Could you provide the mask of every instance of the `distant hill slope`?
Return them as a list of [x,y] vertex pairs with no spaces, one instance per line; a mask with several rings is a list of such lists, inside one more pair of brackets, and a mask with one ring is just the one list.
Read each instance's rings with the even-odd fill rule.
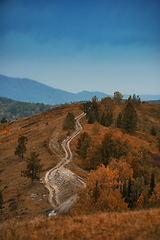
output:
[[67,103],[76,101],[91,100],[92,97],[96,95],[99,99],[106,97],[107,95],[103,93],[99,92],[92,92],[84,91],[77,94],[72,93],[58,89],[50,87],[46,85],[33,80],[27,79],[26,78],[22,79],[17,78],[7,77],[3,75],[0,75],[0,96],[3,97],[12,98],[10,99],[26,102],[42,103],[55,105],[56,104]]
[[42,103],[32,103],[17,101],[8,98],[2,97],[0,97],[0,122],[2,118],[6,118],[8,120],[13,120],[28,117],[34,115],[38,113],[46,110],[52,107],[53,106],[48,104],[46,105]]

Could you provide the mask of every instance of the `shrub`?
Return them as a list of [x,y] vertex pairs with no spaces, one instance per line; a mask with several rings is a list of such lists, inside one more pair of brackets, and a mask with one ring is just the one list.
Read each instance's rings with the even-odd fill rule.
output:
[[157,133],[154,126],[151,128],[151,135],[156,136]]
[[1,120],[1,123],[6,123],[7,121],[7,120],[4,116]]

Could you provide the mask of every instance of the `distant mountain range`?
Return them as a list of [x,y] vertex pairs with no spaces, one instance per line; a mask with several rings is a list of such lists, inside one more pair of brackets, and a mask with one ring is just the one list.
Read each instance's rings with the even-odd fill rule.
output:
[[47,104],[56,105],[54,104],[68,103],[77,101],[90,100],[96,95],[99,99],[109,96],[109,95],[97,91],[97,92],[82,91],[82,92],[76,94],[72,93],[62,90],[50,87],[46,85],[33,80],[27,79],[26,78],[22,79],[17,78],[7,77],[3,75],[0,75],[0,95],[1,97],[12,98],[10,99],[26,102],[42,103]]
[[[17,78],[7,77],[3,75],[0,75],[0,96],[3,97],[10,98],[14,100],[20,101],[27,102],[41,103],[54,105],[58,104],[67,103],[78,101],[86,101],[90,100],[96,95],[100,101],[104,97],[110,96],[110,95],[100,92],[96,91],[96,92],[83,91],[76,94],[62,90],[50,87],[44,84],[37,82],[37,81],[24,78],[24,79]],[[143,101],[156,100],[160,99],[160,95],[140,95],[141,100]],[[127,99],[129,95],[124,95],[123,99]]]

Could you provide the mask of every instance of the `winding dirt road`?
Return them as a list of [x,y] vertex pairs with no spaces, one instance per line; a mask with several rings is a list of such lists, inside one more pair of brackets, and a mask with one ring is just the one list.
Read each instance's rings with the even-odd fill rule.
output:
[[86,187],[86,183],[84,179],[71,171],[67,168],[65,167],[72,159],[73,155],[70,147],[70,143],[72,140],[74,138],[81,132],[83,128],[79,122],[80,119],[86,115],[87,114],[83,113],[81,114],[75,118],[76,122],[76,126],[74,132],[64,140],[63,140],[62,144],[62,148],[63,148],[65,153],[65,157],[53,168],[49,170],[46,174],[44,179],[46,188],[49,190],[49,197],[48,199],[53,209],[48,215],[49,216],[57,215],[63,212],[66,212],[76,200],[78,196],[77,195],[77,187]]

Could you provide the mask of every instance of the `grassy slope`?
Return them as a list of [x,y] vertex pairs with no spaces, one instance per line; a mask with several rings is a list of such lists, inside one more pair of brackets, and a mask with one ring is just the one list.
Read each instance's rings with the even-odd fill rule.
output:
[[[75,105],[68,105],[63,110],[63,106],[56,108],[57,110],[53,111],[49,111],[43,112],[32,117],[27,118],[18,120],[11,123],[4,124],[0,124],[0,170],[1,188],[3,192],[4,206],[3,214],[0,219],[7,219],[15,217],[17,219],[21,219],[27,217],[32,217],[45,212],[47,210],[51,208],[47,200],[48,198],[48,191],[42,183],[35,181],[32,187],[31,180],[23,177],[21,177],[21,171],[26,168],[26,158],[30,156],[30,152],[36,151],[40,155],[39,157],[43,165],[43,171],[40,177],[43,178],[47,170],[55,166],[58,161],[59,161],[60,157],[48,148],[48,140],[52,137],[57,140],[55,142],[58,146],[57,139],[61,141],[64,136],[66,136],[66,132],[62,132],[61,127],[63,121],[69,111],[74,111],[76,116],[80,114],[81,110]],[[23,159],[19,158],[20,157],[14,155],[15,150],[18,144],[18,136],[24,135],[28,138],[27,151]],[[10,130],[10,134],[3,135],[4,130],[4,126],[8,126]],[[63,152],[59,149],[57,149],[58,154],[63,154]],[[57,128],[58,130],[58,137],[57,134]],[[43,143],[47,143],[46,145]]]
[[[5,206],[1,220],[5,220],[2,226],[7,230],[2,231],[2,235],[8,234],[7,237],[8,240],[10,235],[16,235],[15,239],[19,239],[18,235],[21,235],[25,225],[26,231],[25,235],[29,237],[35,235],[35,239],[41,239],[37,236],[43,232],[43,236],[49,237],[58,235],[65,236],[64,239],[74,239],[77,235],[81,240],[85,236],[92,239],[94,234],[98,238],[99,234],[103,240],[107,236],[111,239],[137,239],[139,234],[143,237],[138,239],[156,239],[159,233],[160,223],[159,217],[160,213],[159,209],[144,210],[139,212],[115,213],[110,214],[105,213],[101,213],[97,215],[70,217],[68,221],[66,217],[57,217],[54,219],[48,220],[43,216],[30,220],[34,217],[44,214],[46,210],[50,209],[47,199],[48,190],[42,184],[36,181],[32,187],[29,179],[21,177],[20,172],[26,167],[25,158],[30,156],[30,152],[35,151],[39,153],[41,160],[44,165],[41,177],[44,177],[46,171],[55,165],[60,158],[59,154],[63,154],[60,149],[56,148],[55,152],[48,151],[48,147],[44,146],[44,142],[51,138],[56,139],[54,144],[58,146],[57,138],[60,142],[67,132],[62,132],[61,125],[68,111],[74,112],[75,116],[81,113],[78,104],[58,108],[56,111],[46,111],[29,118],[17,120],[8,126],[11,134],[3,135],[4,125],[0,124],[0,153],[1,187],[3,189],[4,205]],[[125,137],[133,141],[145,144],[150,147],[153,152],[157,152],[157,138],[150,135],[150,130],[153,125],[159,130],[160,122],[159,118],[160,104],[148,104],[142,104],[137,111],[139,119],[137,130],[133,136],[126,134]],[[28,137],[27,152],[23,160],[14,155],[18,137],[23,134]],[[84,130],[89,132],[96,140],[100,141],[106,131],[106,127],[99,126],[100,133],[96,136],[93,130],[93,125],[88,125],[84,117],[82,123]],[[116,106],[114,113],[115,119],[118,113],[124,106]],[[72,147],[74,153],[75,145],[78,137],[72,141]],[[75,154],[73,163],[78,163],[78,159]],[[115,121],[111,127],[113,129],[115,125]],[[24,220],[22,222],[16,221],[20,219]],[[11,222],[7,220],[15,218]],[[118,128],[114,131],[120,131]],[[10,233],[15,231],[17,233]]]
[[109,213],[99,213],[88,215],[76,216],[72,217],[64,216],[55,217],[51,219],[47,219],[46,217],[38,217],[28,221],[17,221],[13,220],[3,224],[0,227],[0,238],[3,240],[24,239],[62,239],[66,240],[77,239],[106,239],[113,240],[111,239],[122,240],[138,240],[143,239],[147,240],[151,239],[158,240],[160,236],[160,209],[150,209],[152,210],[131,211],[119,213],[115,212]]

